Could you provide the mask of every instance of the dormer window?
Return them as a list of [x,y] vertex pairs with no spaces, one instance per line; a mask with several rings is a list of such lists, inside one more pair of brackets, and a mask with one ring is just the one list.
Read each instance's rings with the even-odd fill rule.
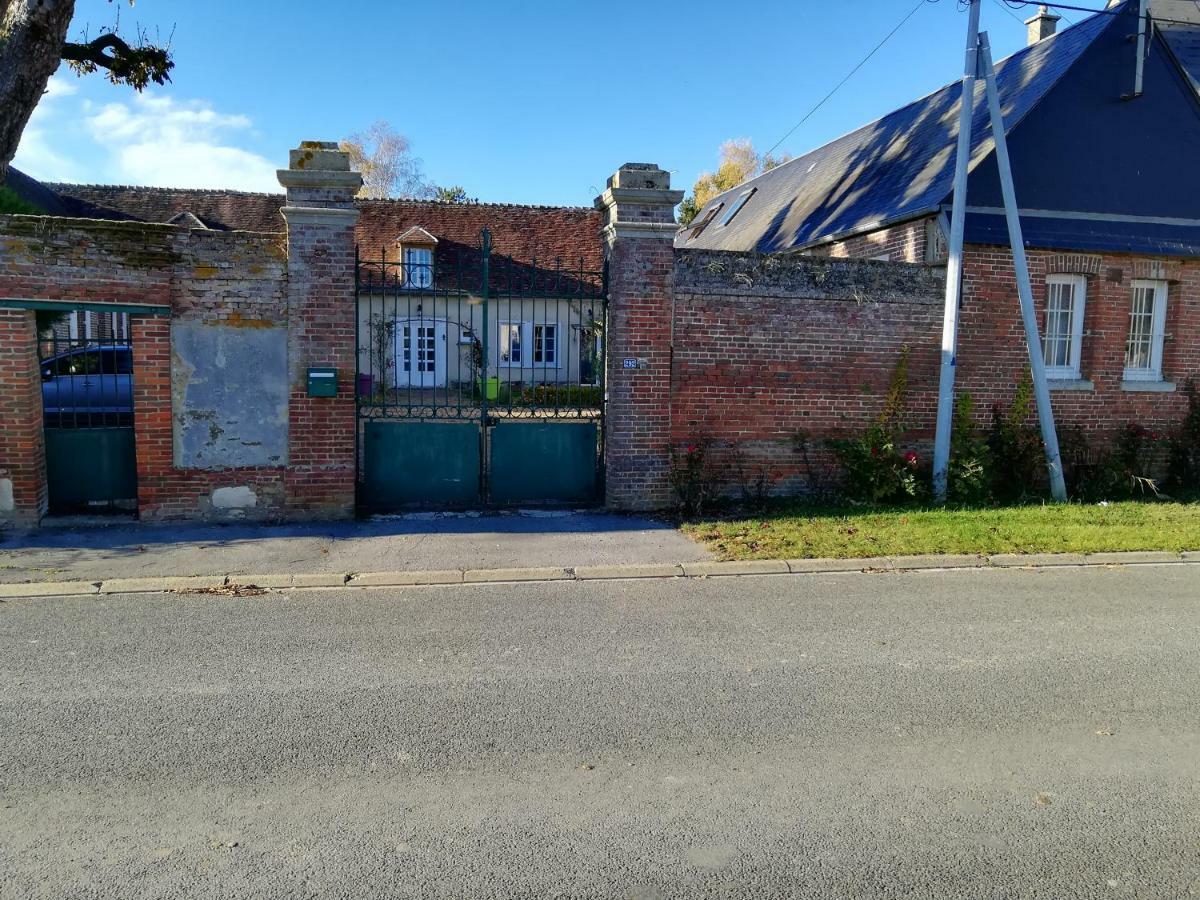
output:
[[431,288],[434,281],[434,253],[438,240],[430,232],[419,226],[413,226],[403,233],[397,240],[401,250],[402,274],[402,283],[405,288],[416,290]]
[[403,253],[404,281],[405,286],[418,289],[430,287],[432,283],[433,253],[431,248],[419,247],[405,247]]

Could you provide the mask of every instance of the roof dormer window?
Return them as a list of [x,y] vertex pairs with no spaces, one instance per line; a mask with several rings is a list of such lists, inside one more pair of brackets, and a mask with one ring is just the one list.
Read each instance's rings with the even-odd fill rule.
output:
[[403,247],[404,286],[419,289],[430,287],[432,283],[433,253],[432,249],[427,247]]
[[405,288],[418,290],[431,288],[434,280],[434,252],[438,242],[436,237],[424,228],[413,226],[403,233],[397,241],[401,248],[402,271],[402,283]]

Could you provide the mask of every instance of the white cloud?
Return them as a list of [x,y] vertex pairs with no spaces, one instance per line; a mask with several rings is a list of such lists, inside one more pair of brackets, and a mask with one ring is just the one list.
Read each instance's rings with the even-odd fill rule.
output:
[[112,178],[118,181],[153,186],[216,188],[268,191],[279,190],[275,174],[277,165],[262,156],[234,145],[230,139],[250,131],[253,123],[245,115],[219,113],[205,101],[178,101],[169,96],[136,95],[130,103],[110,103],[87,115],[85,124],[92,141],[106,152],[110,165]]
[[279,191],[275,162],[238,145],[252,133],[253,123],[246,115],[217,112],[207,100],[179,100],[166,95],[134,94],[126,101],[97,105],[84,98],[71,99],[80,90],[76,81],[56,75],[49,81],[48,92],[34,112],[13,165],[40,180],[134,184],[152,186],[238,189],[256,191]]
[[13,165],[30,176],[45,181],[77,181],[82,179],[83,169],[79,164],[57,148],[50,134],[57,132],[66,118],[60,101],[77,93],[78,87],[74,80],[55,74],[49,79],[46,92],[33,113],[23,133]]
[[54,98],[72,96],[79,91],[77,79],[55,73],[48,81],[46,92],[43,98],[43,103]]

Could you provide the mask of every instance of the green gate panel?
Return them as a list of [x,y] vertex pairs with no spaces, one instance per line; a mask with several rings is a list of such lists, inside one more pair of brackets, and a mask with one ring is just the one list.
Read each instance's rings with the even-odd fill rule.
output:
[[492,503],[509,504],[531,502],[592,502],[597,497],[597,426],[595,422],[570,423],[558,422],[497,423],[491,433],[490,491]]
[[366,423],[364,441],[364,482],[361,499],[363,507],[378,511],[419,505],[470,506],[480,503],[480,446],[478,423],[372,422]]
[[49,507],[55,510],[117,501],[136,500],[137,494],[136,460],[133,428],[47,428],[45,435]]

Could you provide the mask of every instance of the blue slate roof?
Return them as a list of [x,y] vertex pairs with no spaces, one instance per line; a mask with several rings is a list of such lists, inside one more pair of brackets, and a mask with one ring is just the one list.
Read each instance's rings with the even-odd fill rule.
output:
[[1160,28],[1163,35],[1179,63],[1188,76],[1195,88],[1200,92],[1200,27],[1194,26],[1165,25]]
[[[709,201],[694,220],[699,224],[718,203],[724,206],[713,221],[696,237],[691,229],[681,231],[675,242],[680,247],[777,253],[936,211],[951,193],[962,82],[956,82],[822,147],[763,174]],[[1095,15],[996,64],[997,82],[1008,133],[1036,106],[1105,29],[1119,22],[1119,16]],[[993,148],[983,83],[976,83],[972,168],[989,155]],[[720,226],[721,218],[742,193],[752,188],[756,192],[727,226]]]

